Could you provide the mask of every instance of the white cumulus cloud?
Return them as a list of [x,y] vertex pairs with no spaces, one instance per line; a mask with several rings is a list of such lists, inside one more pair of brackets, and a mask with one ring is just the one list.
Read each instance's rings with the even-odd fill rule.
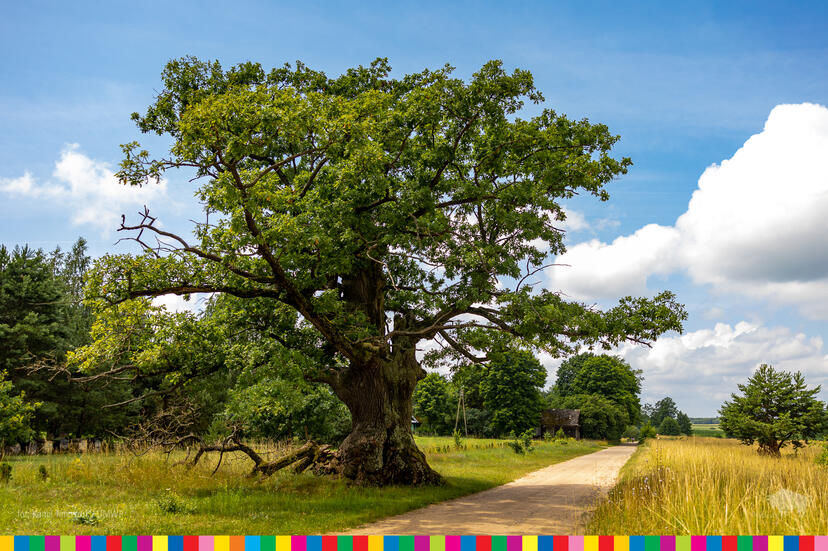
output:
[[65,208],[73,224],[94,226],[103,234],[107,234],[116,229],[122,213],[128,208],[139,207],[166,196],[166,182],[162,180],[158,185],[153,184],[138,188],[119,184],[113,172],[107,163],[94,160],[81,153],[78,144],[72,144],[63,150],[53,172],[51,181],[39,183],[28,173],[15,179],[0,178],[0,193],[13,198],[28,198],[51,202]]
[[683,272],[689,274],[696,283],[712,285],[715,290],[769,299],[778,303],[795,305],[811,318],[828,319],[828,247],[824,246],[828,228],[828,111],[824,105],[807,104],[779,105],[772,110],[762,131],[749,139],[731,158],[710,167],[702,174],[685,213],[671,226],[648,225],[631,235],[619,237],[609,244],[595,240],[575,245],[555,261],[572,267],[553,267],[547,273],[550,286],[581,298],[610,297],[645,292],[648,276]]
[[822,399],[826,399],[826,388],[828,384],[828,357],[825,353],[823,340],[819,337],[794,332],[783,326],[770,327],[742,321],[734,325],[719,323],[713,327],[675,336],[662,337],[649,348],[629,344],[619,348],[617,353],[624,357],[634,368],[643,370],[644,382],[642,401],[652,403],[666,396],[672,397],[681,409],[694,416],[714,415],[724,400],[729,400],[731,393],[738,392],[737,385],[745,381],[761,363],[769,363],[777,369],[791,372],[801,371],[809,387],[822,384]]

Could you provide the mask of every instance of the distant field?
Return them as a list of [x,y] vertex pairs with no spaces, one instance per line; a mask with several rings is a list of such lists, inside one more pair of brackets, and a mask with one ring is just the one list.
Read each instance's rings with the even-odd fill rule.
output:
[[723,431],[719,427],[719,423],[694,423],[692,426],[692,431],[694,436],[705,437],[722,438],[725,436]]
[[719,423],[693,423],[692,426],[693,429],[710,430],[719,430]]
[[828,519],[824,507],[828,500],[828,470],[815,464],[814,459],[822,449],[822,443],[814,443],[796,453],[787,448],[780,459],[758,455],[755,447],[741,445],[735,440],[704,438],[652,440],[638,450],[622,471],[620,482],[599,505],[587,529],[588,534],[650,534],[654,535],[727,534],[828,534]]

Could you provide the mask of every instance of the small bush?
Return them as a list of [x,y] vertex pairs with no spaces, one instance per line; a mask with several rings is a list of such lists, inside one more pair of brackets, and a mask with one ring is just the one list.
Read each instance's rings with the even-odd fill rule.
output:
[[562,428],[559,428],[555,435],[555,439],[559,441],[564,440],[566,440],[566,435]]
[[509,441],[508,443],[509,447],[517,454],[522,455],[526,454],[522,444],[519,440],[515,439],[516,440]]
[[642,443],[649,438],[655,438],[657,433],[655,428],[648,422],[641,427],[640,431],[639,442]]
[[828,467],[828,442],[824,442],[822,450],[820,453],[815,459],[816,464],[824,467]]
[[38,471],[38,475],[40,479],[40,480],[45,481],[49,478],[49,474],[45,466],[44,465],[40,465]]
[[513,430],[509,434],[510,440],[504,444],[512,449],[515,454],[523,455],[525,452],[522,442],[518,439]]
[[74,514],[73,521],[75,524],[91,526],[95,526],[99,524],[99,520],[97,516],[94,512],[90,511],[80,512]]
[[506,443],[516,454],[522,455],[534,451],[533,440],[533,430],[529,429],[517,437],[513,431],[510,432],[510,436],[511,440]]
[[190,508],[183,499],[170,489],[166,489],[164,493],[156,498],[156,505],[162,513],[174,514],[190,512]]
[[520,440],[523,447],[526,452],[534,452],[533,437],[534,432],[531,428],[520,435]]
[[5,463],[0,463],[0,482],[5,483],[9,483],[12,477],[12,468],[10,464],[3,462]]
[[552,441],[553,437],[551,433],[549,432],[544,432],[543,437],[544,441],[547,442],[547,443]]
[[461,434],[459,430],[455,430],[453,433],[454,443],[455,448],[458,449],[462,449],[463,447],[463,440],[462,442]]

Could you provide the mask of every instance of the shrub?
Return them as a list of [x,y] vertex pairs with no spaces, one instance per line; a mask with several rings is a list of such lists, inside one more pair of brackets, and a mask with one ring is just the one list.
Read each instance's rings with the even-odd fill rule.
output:
[[555,435],[555,439],[560,441],[561,440],[565,440],[566,438],[565,432],[564,432],[562,428],[559,428]]
[[646,439],[651,438],[655,438],[657,434],[656,429],[648,422],[643,425],[640,430],[639,441],[643,443]]
[[170,489],[166,489],[164,493],[156,498],[156,505],[162,512],[172,514],[189,512],[191,510],[184,500]]
[[658,433],[663,435],[676,436],[680,435],[681,431],[679,425],[677,421],[671,417],[665,417],[660,425],[658,429]]
[[816,464],[824,467],[828,467],[828,442],[823,443],[823,448],[819,455],[815,459]]
[[533,452],[534,450],[533,439],[534,431],[531,429],[525,431],[521,434],[519,438],[523,447],[526,452]]
[[455,448],[458,449],[462,449],[463,447],[463,442],[460,431],[456,429],[453,433],[454,443]]
[[529,430],[525,431],[518,436],[515,435],[514,431],[510,432],[510,438],[513,439],[506,443],[516,454],[522,455],[534,451],[533,438],[533,430]]
[[44,481],[48,479],[49,478],[49,474],[45,466],[44,465],[40,465],[38,471],[38,475],[40,479]]
[[511,440],[507,442],[507,445],[517,454],[521,455],[525,454],[525,450],[522,442],[515,434],[513,430],[510,434]]

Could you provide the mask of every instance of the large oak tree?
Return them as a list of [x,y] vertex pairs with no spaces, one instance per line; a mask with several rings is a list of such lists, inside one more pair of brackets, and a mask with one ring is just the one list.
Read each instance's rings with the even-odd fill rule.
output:
[[551,256],[564,252],[562,201],[582,192],[607,200],[606,184],[626,170],[631,161],[609,156],[616,137],[603,125],[568,118],[545,108],[529,119],[517,116],[526,101],[543,102],[529,71],[506,72],[499,61],[487,62],[468,82],[452,77],[451,67],[393,78],[385,59],[332,78],[301,64],[266,71],[258,64],[244,63],[225,71],[218,63],[186,58],[170,62],[163,71],[161,91],[144,115],[132,115],[140,130],[170,137],[170,153],[155,157],[135,143],[127,144],[119,178],[128,185],[150,185],[167,171],[181,168],[193,172],[199,183],[198,196],[211,217],[194,228],[194,238],[169,233],[149,215],[121,226],[144,246],[142,256],[110,255],[98,262],[92,287],[112,305],[166,294],[215,293],[231,295],[262,310],[280,312],[278,325],[259,333],[314,360],[303,362],[306,379],[327,383],[352,412],[352,431],[339,448],[339,467],[346,476],[363,483],[432,483],[440,481],[414,443],[410,428],[413,389],[425,373],[417,356],[418,342],[436,339],[445,347],[429,359],[485,362],[491,346],[543,349],[555,355],[570,353],[579,344],[610,346],[625,340],[648,343],[667,330],[679,330],[686,313],[669,291],[650,299],[626,297],[613,309],[603,312],[540,287],[534,279]]

